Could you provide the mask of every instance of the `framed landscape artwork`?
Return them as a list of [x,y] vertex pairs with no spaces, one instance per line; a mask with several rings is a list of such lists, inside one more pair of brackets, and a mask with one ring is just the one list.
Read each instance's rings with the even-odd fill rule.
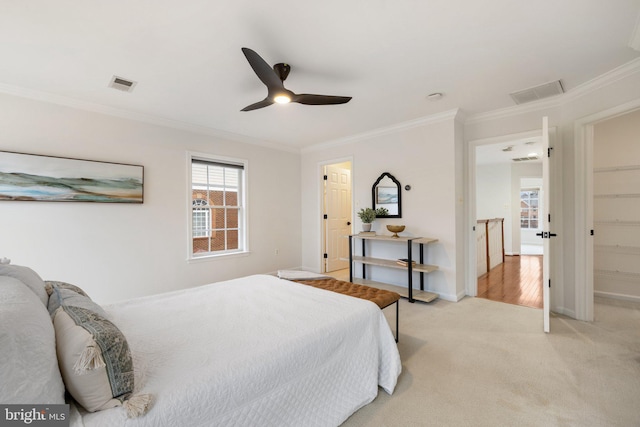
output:
[[385,187],[377,186],[376,189],[376,204],[398,204],[398,187]]
[[75,202],[127,203],[143,203],[143,166],[59,157],[0,151],[0,201],[52,201]]

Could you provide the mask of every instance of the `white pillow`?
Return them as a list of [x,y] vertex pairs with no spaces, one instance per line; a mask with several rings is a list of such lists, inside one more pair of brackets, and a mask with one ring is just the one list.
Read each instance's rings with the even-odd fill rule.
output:
[[0,264],[0,276],[5,276],[12,277],[20,281],[34,292],[46,307],[48,303],[48,295],[45,289],[45,284],[41,277],[33,270],[24,266],[5,264]]
[[131,396],[134,389],[134,376],[133,361],[127,341],[121,331],[107,318],[102,308],[87,297],[76,292],[68,286],[62,286],[50,281],[52,292],[49,301],[49,309],[52,313],[55,332],[60,369],[67,390],[75,400],[89,412],[94,412],[124,405],[130,417],[143,415],[149,407],[150,399],[149,395]]
[[64,404],[64,386],[58,366],[54,331],[50,316],[34,292],[17,279],[0,275],[0,404]]

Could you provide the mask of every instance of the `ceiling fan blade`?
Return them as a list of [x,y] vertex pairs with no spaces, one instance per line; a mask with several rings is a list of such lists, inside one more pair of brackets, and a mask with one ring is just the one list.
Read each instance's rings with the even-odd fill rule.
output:
[[272,67],[267,63],[254,51],[248,48],[242,48],[242,51],[256,74],[262,82],[266,85],[269,90],[274,89],[280,89],[284,87],[282,82]]
[[242,111],[250,111],[266,107],[275,103],[268,98],[265,98],[264,100],[257,102],[246,107],[241,110]]
[[291,101],[307,105],[320,105],[343,104],[349,102],[353,97],[335,96],[320,95],[308,94],[300,94],[294,96]]

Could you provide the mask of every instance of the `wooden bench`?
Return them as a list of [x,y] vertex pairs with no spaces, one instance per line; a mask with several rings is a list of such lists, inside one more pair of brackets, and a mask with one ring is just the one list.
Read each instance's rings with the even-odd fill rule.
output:
[[292,281],[303,284],[335,292],[367,300],[371,301],[377,304],[381,310],[395,303],[396,305],[396,317],[395,340],[398,343],[399,333],[399,303],[400,295],[395,292],[380,289],[364,285],[356,284],[332,278],[319,278],[321,279],[299,280],[292,280]]

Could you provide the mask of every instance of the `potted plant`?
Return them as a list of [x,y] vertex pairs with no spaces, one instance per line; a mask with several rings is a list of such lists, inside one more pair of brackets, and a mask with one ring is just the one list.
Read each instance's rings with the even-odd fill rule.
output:
[[376,217],[378,217],[387,216],[389,213],[388,209],[384,207],[380,207],[375,210]]
[[363,231],[371,231],[371,223],[375,220],[376,216],[376,211],[371,208],[362,208],[357,214],[363,224],[362,225]]

